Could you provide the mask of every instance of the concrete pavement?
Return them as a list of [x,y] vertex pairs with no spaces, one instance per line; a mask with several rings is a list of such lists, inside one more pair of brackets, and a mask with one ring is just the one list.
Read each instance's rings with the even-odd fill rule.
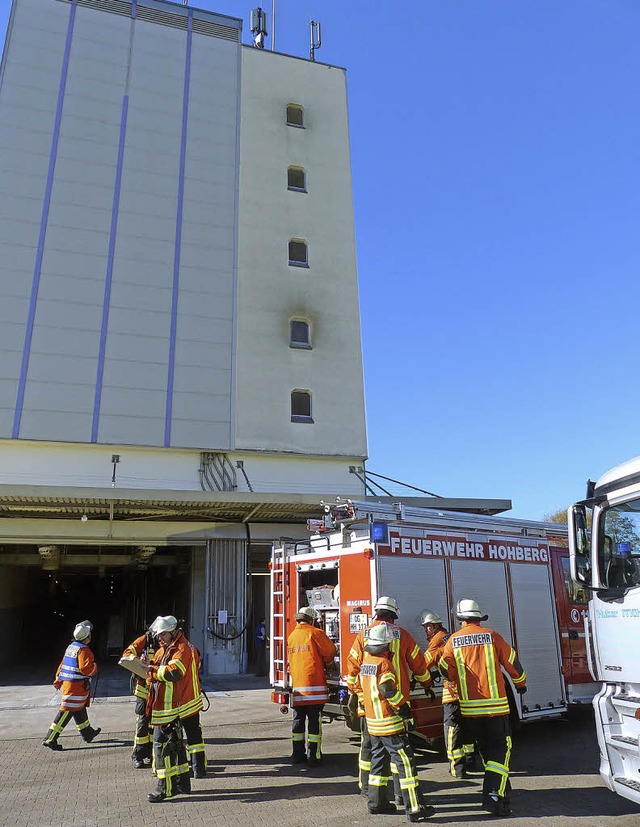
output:
[[[65,750],[55,754],[40,745],[56,710],[52,686],[44,684],[40,675],[22,674],[20,685],[0,686],[0,733],[4,742],[0,762],[0,827],[170,827],[179,823],[195,827],[304,827],[311,825],[377,825],[381,827],[406,824],[405,816],[369,816],[356,784],[357,741],[341,722],[323,726],[324,766],[311,769],[290,766],[290,716],[283,716],[272,702],[266,681],[252,676],[213,679],[205,683],[212,707],[202,718],[210,776],[193,782],[193,795],[151,806],[145,796],[156,784],[149,771],[133,771],[130,760],[134,707],[123,671],[113,668],[102,674],[89,714],[92,725],[103,729],[94,743],[86,746],[71,723],[61,741]],[[441,756],[426,753],[419,758],[421,783],[436,813],[428,823],[458,826],[482,821],[507,822],[514,827],[562,827],[590,827],[594,824],[619,827],[639,827],[640,809],[605,789],[597,773],[597,749],[590,710],[583,710],[566,721],[544,722],[529,726],[516,739],[513,758],[513,816],[507,820],[495,819],[478,808],[481,773],[467,780],[452,779]]]

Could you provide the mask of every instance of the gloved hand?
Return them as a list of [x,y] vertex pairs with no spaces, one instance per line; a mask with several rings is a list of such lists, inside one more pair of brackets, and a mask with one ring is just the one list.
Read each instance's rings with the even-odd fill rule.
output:
[[53,682],[53,685],[56,690],[59,690],[62,686],[62,682],[58,680],[57,680]]
[[516,691],[517,691],[519,695],[523,695],[527,692],[527,688],[526,686],[522,686],[520,687],[516,687]]
[[436,699],[436,696],[434,690],[429,687],[430,688],[425,687],[425,692],[426,696],[430,699],[430,703],[434,703]]
[[410,718],[405,718],[404,720],[405,730],[408,734],[416,729],[415,721],[412,717]]

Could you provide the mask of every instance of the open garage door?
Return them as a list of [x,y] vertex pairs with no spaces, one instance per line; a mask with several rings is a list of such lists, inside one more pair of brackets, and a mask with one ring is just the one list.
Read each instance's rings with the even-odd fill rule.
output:
[[144,557],[138,548],[62,547],[16,547],[12,549],[5,546],[0,557],[0,664],[12,664],[27,669],[37,663],[50,671],[56,667],[77,622],[88,618],[94,625],[92,648],[99,662],[118,657],[129,642],[141,633],[158,614],[172,614],[185,620],[189,618],[190,572],[192,549],[185,548],[146,549]]

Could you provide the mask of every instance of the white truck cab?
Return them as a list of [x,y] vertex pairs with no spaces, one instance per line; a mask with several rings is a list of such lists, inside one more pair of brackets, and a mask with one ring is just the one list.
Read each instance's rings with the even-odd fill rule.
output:
[[569,508],[569,541],[572,579],[591,592],[585,622],[588,639],[589,666],[594,680],[602,682],[602,689],[593,700],[600,753],[600,773],[608,788],[640,805],[640,456],[610,470],[595,483],[588,482],[586,499]]

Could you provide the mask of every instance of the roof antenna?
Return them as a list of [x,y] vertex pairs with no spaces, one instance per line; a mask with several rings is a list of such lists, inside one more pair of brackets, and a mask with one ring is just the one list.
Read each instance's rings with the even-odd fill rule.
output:
[[311,19],[310,24],[310,60],[315,62],[315,50],[321,48],[321,27],[320,22],[316,22]]
[[265,38],[268,34],[267,27],[267,14],[259,6],[258,8],[251,10],[250,23],[250,29],[254,37],[253,45],[257,48],[264,49],[264,42]]

